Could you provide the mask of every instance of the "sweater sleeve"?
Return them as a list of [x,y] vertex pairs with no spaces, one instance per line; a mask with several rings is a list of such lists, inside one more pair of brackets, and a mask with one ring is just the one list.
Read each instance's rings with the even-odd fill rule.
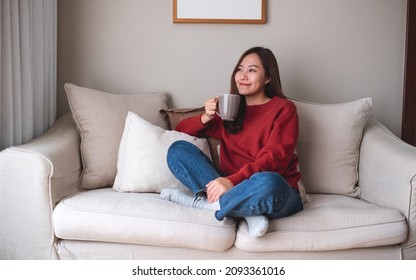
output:
[[221,119],[217,116],[207,124],[205,126],[201,121],[201,115],[196,115],[198,116],[191,117],[183,120],[176,126],[175,130],[186,133],[193,136],[200,137],[212,137],[217,139],[221,139],[221,134],[222,136],[221,129],[222,123]]
[[175,129],[177,131],[181,132],[186,133],[193,136],[199,136],[206,127],[202,124],[201,119],[201,114],[196,116],[184,119],[180,122],[178,124]]
[[295,112],[290,112],[275,119],[272,130],[265,146],[260,151],[254,161],[245,165],[237,172],[226,177],[235,185],[248,178],[256,172],[269,171],[277,172],[278,173],[285,177],[289,173],[293,172],[293,159],[299,132],[299,128],[298,117],[295,110]]

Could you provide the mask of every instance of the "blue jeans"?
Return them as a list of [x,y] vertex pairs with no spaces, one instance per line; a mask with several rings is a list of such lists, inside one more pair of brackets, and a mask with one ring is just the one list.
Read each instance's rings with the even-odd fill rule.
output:
[[[298,190],[290,186],[282,176],[274,172],[258,172],[232,188],[221,196],[219,201],[221,209],[215,212],[215,216],[219,221],[226,217],[242,217],[260,215],[264,215],[270,219],[275,219],[288,216],[301,211],[303,207]],[[170,169],[176,178],[196,195],[206,191],[206,185],[211,181],[219,177],[224,176],[220,170],[216,169],[212,161],[196,146],[186,141],[177,141],[172,144],[168,151],[167,162]]]

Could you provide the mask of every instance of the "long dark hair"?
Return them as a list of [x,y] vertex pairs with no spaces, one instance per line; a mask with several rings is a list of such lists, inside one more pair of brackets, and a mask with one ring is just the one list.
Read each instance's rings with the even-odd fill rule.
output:
[[[278,66],[277,61],[272,51],[267,48],[261,47],[254,47],[249,49],[242,54],[235,67],[232,73],[230,83],[230,94],[239,94],[237,86],[235,79],[235,75],[238,70],[241,63],[244,58],[248,55],[253,53],[257,54],[260,60],[265,71],[266,78],[270,79],[270,82],[265,85],[265,95],[270,98],[277,96],[282,98],[286,98],[282,90],[279,70]],[[237,133],[243,129],[243,121],[245,116],[246,108],[246,101],[245,96],[241,96],[240,108],[238,115],[234,121],[224,121],[224,126],[227,131],[232,134]]]

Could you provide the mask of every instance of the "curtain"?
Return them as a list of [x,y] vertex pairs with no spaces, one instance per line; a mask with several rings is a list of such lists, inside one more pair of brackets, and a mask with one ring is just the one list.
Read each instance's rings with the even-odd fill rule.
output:
[[57,0],[0,0],[0,128],[0,150],[10,146],[24,143],[42,134],[52,125],[56,118],[56,82],[57,24]]

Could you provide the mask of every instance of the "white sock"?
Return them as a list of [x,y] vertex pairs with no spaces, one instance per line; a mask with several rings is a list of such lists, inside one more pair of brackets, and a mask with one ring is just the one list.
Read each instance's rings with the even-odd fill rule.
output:
[[160,195],[163,199],[167,200],[186,206],[201,209],[215,211],[220,210],[220,206],[219,201],[217,201],[213,203],[209,203],[207,199],[203,197],[195,197],[187,194],[177,189],[169,188],[165,189],[163,189],[160,194]]
[[244,217],[248,225],[248,227],[249,235],[255,237],[260,237],[264,235],[267,231],[269,224],[268,218],[263,215],[258,215],[256,216],[252,216]]

